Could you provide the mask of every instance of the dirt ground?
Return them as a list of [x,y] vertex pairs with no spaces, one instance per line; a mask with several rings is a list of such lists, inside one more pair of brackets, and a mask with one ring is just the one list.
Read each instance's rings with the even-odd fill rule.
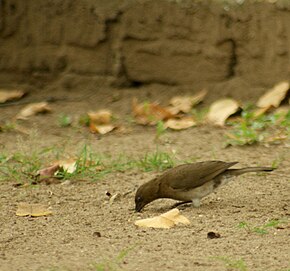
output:
[[[144,173],[137,170],[108,174],[102,180],[59,184],[18,187],[13,186],[14,180],[0,183],[1,232],[0,237],[0,271],[27,270],[172,270],[250,270],[285,271],[290,269],[289,227],[267,229],[268,234],[261,234],[238,227],[239,222],[245,222],[252,227],[259,227],[274,219],[289,221],[290,184],[289,179],[289,148],[284,145],[268,147],[260,146],[224,148],[223,130],[211,127],[202,126],[178,132],[166,132],[158,146],[159,150],[175,153],[178,159],[185,160],[194,157],[197,161],[210,160],[239,161],[239,166],[263,165],[271,166],[274,161],[280,161],[279,168],[274,172],[265,175],[245,174],[203,200],[200,208],[196,209],[190,206],[180,211],[192,222],[189,226],[179,226],[169,229],[160,229],[138,228],[133,224],[135,220],[154,216],[170,210],[175,202],[171,200],[159,200],[147,206],[142,213],[134,213],[134,193],[139,185],[156,176],[157,172]],[[33,135],[24,135],[13,132],[0,134],[1,152],[10,153],[54,146],[63,146],[68,153],[75,153],[85,144],[90,144],[94,152],[99,152],[116,156],[122,153],[131,156],[144,156],[145,152],[156,150],[155,129],[150,127],[143,127],[128,123],[127,133],[114,133],[101,137],[89,133],[86,128],[59,128],[56,121],[61,112],[76,117],[90,110],[109,108],[122,119],[130,118],[130,107],[131,97],[148,98],[165,102],[171,96],[181,91],[177,88],[171,88],[159,86],[150,86],[139,89],[128,89],[118,90],[102,88],[93,92],[69,92],[62,91],[32,93],[22,101],[36,101],[51,97],[56,98],[56,102],[51,104],[53,113],[35,116],[22,124],[31,131]],[[52,207],[53,216],[33,218],[15,216],[16,207],[19,202],[44,203]],[[1,108],[1,118],[11,119],[24,105]],[[106,195],[106,190],[112,194],[119,192],[123,196],[110,204]],[[222,236],[216,239],[207,239],[207,233],[211,231],[218,233]],[[118,262],[118,254],[129,248],[125,257]],[[98,264],[106,264],[104,269]]]

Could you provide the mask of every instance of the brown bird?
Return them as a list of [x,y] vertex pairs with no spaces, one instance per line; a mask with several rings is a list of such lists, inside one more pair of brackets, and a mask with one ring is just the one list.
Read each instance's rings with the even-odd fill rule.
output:
[[182,201],[185,203],[192,202],[194,207],[200,207],[200,200],[211,193],[220,186],[229,182],[231,178],[248,172],[269,171],[274,169],[270,167],[249,167],[237,169],[228,169],[239,162],[208,161],[203,162],[193,163],[181,165],[166,171],[161,175],[140,186],[137,191],[135,197],[135,210],[139,212],[148,204],[153,201],[160,198],[168,198]]

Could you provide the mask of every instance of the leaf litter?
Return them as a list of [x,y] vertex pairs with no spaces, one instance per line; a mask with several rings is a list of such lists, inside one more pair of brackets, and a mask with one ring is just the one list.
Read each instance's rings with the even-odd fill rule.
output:
[[207,117],[208,121],[213,124],[219,126],[224,126],[226,122],[227,119],[232,115],[240,110],[240,106],[238,102],[232,99],[225,98],[227,99],[222,99],[218,100],[211,104]]
[[21,90],[6,90],[0,89],[0,103],[5,103],[5,102],[13,100],[17,100],[23,97],[27,94],[25,91]]
[[21,216],[22,217],[26,216],[37,217],[51,215],[52,213],[48,206],[41,204],[20,203],[19,203],[18,206],[16,213],[17,216]]
[[89,128],[92,133],[102,134],[103,135],[108,133],[114,130],[114,129],[118,127],[116,126],[111,123],[112,121],[112,112],[109,110],[98,110],[100,111],[92,112],[94,111],[88,112],[89,122]]
[[26,106],[17,114],[16,119],[18,119],[25,120],[34,115],[41,113],[48,113],[52,111],[52,110],[47,102],[41,102],[39,103],[33,103]]
[[139,227],[160,228],[164,228],[168,229],[173,227],[179,224],[189,225],[190,221],[185,216],[181,215],[179,209],[176,208],[169,211],[158,216],[156,216],[152,218],[143,219],[135,221],[135,225]]

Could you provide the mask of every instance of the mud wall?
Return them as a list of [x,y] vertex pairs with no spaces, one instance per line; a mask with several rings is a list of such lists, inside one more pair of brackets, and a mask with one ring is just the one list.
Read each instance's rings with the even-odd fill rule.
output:
[[68,0],[1,0],[0,5],[0,85],[18,82],[59,82],[65,87],[73,83],[73,79],[77,77],[86,80],[102,80],[115,85],[137,85],[149,83],[160,83],[178,85],[213,83],[222,82],[237,78],[254,85],[268,86],[282,79],[290,78],[290,3],[286,1],[279,1],[274,4],[265,2],[236,1],[244,4],[226,4],[215,1],[188,1],[150,0],[146,1],[124,0],[84,0],[80,1]]

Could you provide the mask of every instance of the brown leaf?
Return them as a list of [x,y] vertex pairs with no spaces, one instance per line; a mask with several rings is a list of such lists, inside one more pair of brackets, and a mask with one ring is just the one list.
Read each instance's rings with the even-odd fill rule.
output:
[[8,101],[22,98],[22,97],[27,93],[22,90],[2,90],[1,88],[0,93],[0,103],[4,103]]
[[111,122],[112,118],[112,112],[109,110],[100,110],[96,112],[88,112],[89,120],[90,118],[90,123],[99,124],[109,124]]
[[263,115],[273,109],[273,106],[271,105],[267,107],[257,108],[254,112],[254,117],[257,118]]
[[111,124],[103,125],[99,125],[94,123],[90,123],[90,124],[89,128],[92,133],[105,134],[106,134],[112,131],[117,127]]
[[59,164],[55,164],[46,168],[40,169],[37,173],[38,176],[45,177],[50,177],[54,176],[56,172],[60,169],[60,165]]
[[170,110],[174,110],[171,112],[175,112],[175,114],[176,114],[180,112],[187,113],[192,109],[192,107],[199,103],[203,100],[207,93],[207,91],[208,90],[204,89],[203,90],[196,94],[197,95],[187,96],[177,96],[173,97],[170,101],[171,106],[172,105]]
[[138,102],[136,98],[134,98],[132,102],[132,107],[133,113],[135,117],[136,122],[143,125],[155,125],[158,121],[162,120],[166,120],[175,116],[174,114],[170,112],[171,111],[166,108],[161,106],[157,103],[146,103],[138,104]]
[[48,208],[48,207],[42,204],[35,204],[23,203],[19,203],[18,206],[16,213],[17,216],[33,216],[31,217],[46,216],[52,214],[52,213]]
[[164,125],[166,128],[170,128],[174,130],[178,130],[187,129],[193,126],[196,126],[196,124],[195,120],[191,117],[182,117],[184,118],[176,119],[170,119],[165,122]]
[[176,225],[181,223],[186,225],[190,224],[190,222],[185,216],[181,215],[179,210],[176,208],[158,216],[154,217],[135,221],[135,225],[141,227],[163,228],[170,228]]
[[111,124],[112,116],[112,112],[109,110],[100,110],[96,112],[89,112],[88,114],[90,121],[90,123],[89,128],[92,133],[105,134],[106,134],[117,128],[115,125]]
[[47,102],[39,102],[41,103],[36,103],[30,104],[26,106],[17,114],[16,118],[18,119],[22,119],[24,120],[33,115],[35,115],[39,113],[44,113],[51,112],[51,108],[49,106]]
[[55,164],[59,165],[59,167],[68,173],[74,173],[76,171],[77,167],[77,161],[73,159],[70,159],[66,160],[61,160],[56,162]]
[[228,117],[237,112],[240,108],[238,102],[232,99],[222,99],[213,103],[210,107],[209,111],[207,115],[207,118],[209,122],[215,125],[224,126],[226,121]]
[[267,91],[264,95],[260,97],[256,105],[262,108],[267,107],[265,108],[273,106],[274,107],[278,107],[283,100],[285,99],[287,94],[289,90],[289,82],[287,81],[282,81],[274,86],[273,88]]

